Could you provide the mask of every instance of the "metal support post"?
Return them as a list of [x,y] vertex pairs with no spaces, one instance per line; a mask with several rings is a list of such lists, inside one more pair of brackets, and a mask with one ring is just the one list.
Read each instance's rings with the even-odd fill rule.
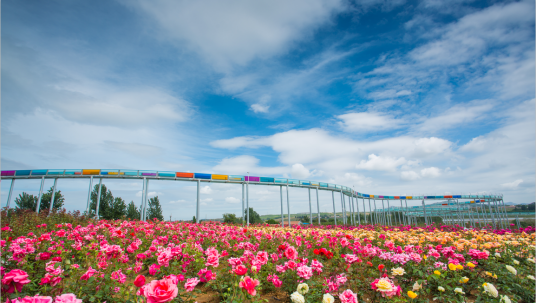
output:
[[310,214],[309,219],[310,217],[310,224],[312,225],[313,220],[312,217],[312,212],[311,197],[311,193],[310,188],[308,188],[309,204],[309,208]]
[[371,200],[369,197],[368,201],[369,203],[369,207],[370,221],[373,226],[376,223],[374,219],[371,205],[371,201],[369,200]]
[[[412,226],[411,225],[411,220],[410,222],[411,217],[409,217],[409,213],[407,204],[407,200],[403,200],[405,201],[406,213],[408,215],[407,219],[408,219],[407,221],[408,225]],[[423,201],[424,203],[424,200]]]
[[366,206],[364,197],[362,200],[363,204],[363,211],[365,224],[368,224],[368,222],[366,214]]
[[289,188],[288,183],[286,187],[287,193],[287,204],[288,220],[288,224],[290,228],[291,226],[290,209],[289,196]]
[[[145,186],[146,186],[145,177],[142,182],[142,193],[141,197],[140,212],[140,221],[143,221],[144,216],[143,215],[144,209],[145,191],[146,193]],[[91,181],[92,179],[94,177],[91,177]],[[91,183],[90,186],[91,188]],[[89,209],[89,206],[88,207]]]
[[283,195],[282,186],[280,186],[280,193],[281,209],[281,226],[284,227],[284,212],[283,199]]
[[506,227],[507,228],[509,228],[509,221],[508,214],[507,214],[504,202],[504,201],[501,197],[500,202],[502,206],[505,217],[506,223],[505,221]]
[[392,219],[390,206],[390,202],[391,201],[387,200],[388,210],[388,223],[390,226],[394,225],[392,223]]
[[[197,183],[197,197],[196,214],[196,223],[199,223],[200,221],[200,181],[198,178]],[[148,188],[148,183],[147,186]],[[147,190],[148,192],[148,189]]]
[[319,226],[321,223],[320,210],[319,199],[318,190],[318,186],[316,189],[317,205],[318,221]]
[[44,185],[45,177],[43,176],[41,181],[40,190],[37,203],[36,212],[39,213],[40,209],[40,205],[42,197],[43,189]]
[[250,220],[250,216],[249,199],[249,178],[248,176],[248,180],[246,184],[246,224],[249,228]]
[[96,214],[96,218],[100,220],[99,211],[101,196],[102,182],[102,178],[99,179],[99,184],[97,196]]
[[49,211],[49,215],[52,211],[55,198],[56,187],[57,185],[58,178],[55,178],[54,181],[53,190],[51,198],[50,206]]
[[242,211],[241,215],[242,221],[242,226],[246,225],[245,224],[245,185],[242,181]]
[[422,200],[423,210],[425,221],[425,225],[428,225],[428,221],[427,217],[426,212],[425,202],[424,199]]
[[356,196],[355,199],[357,210],[358,225],[361,225],[360,215],[360,211],[359,206],[358,199]]
[[346,222],[345,205],[343,191],[342,193],[342,188],[340,192],[341,196],[341,210],[342,220],[342,224],[345,225],[346,223]]
[[9,195],[8,193],[7,207],[9,210],[10,204],[10,203],[14,187],[15,179],[10,180],[12,181],[10,186]]
[[490,214],[490,216],[492,220],[493,228],[496,229],[495,219],[493,214],[492,211],[491,205],[489,200],[487,201],[488,203],[488,207]]
[[334,191],[332,191],[332,197],[333,205],[334,221],[334,225],[337,225],[336,212],[335,204]]
[[406,225],[405,216],[405,212],[403,212],[403,205],[402,200],[400,200],[401,210],[400,208],[401,214],[401,218],[402,216],[401,223],[403,223],[403,225]]
[[[145,208],[144,215],[144,221],[147,221],[147,211],[148,203],[149,197],[148,199],[149,189],[149,179],[146,179],[146,188],[145,201],[145,205],[144,210]],[[199,222],[199,216],[198,216],[196,218]],[[199,186],[198,189],[199,191]]]
[[382,213],[383,221],[383,225],[388,225],[386,221],[387,221],[387,218],[385,212],[385,206],[383,198],[382,201]]

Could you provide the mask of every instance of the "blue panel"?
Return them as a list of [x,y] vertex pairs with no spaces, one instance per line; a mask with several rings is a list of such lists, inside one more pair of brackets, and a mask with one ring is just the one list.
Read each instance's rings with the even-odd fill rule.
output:
[[175,176],[175,172],[158,172],[158,176],[161,177],[167,177],[174,178]]
[[229,175],[228,178],[229,180],[234,181],[244,181],[244,176],[238,175]]
[[453,195],[453,198],[462,198],[462,196],[460,195]]
[[290,184],[294,184],[299,185],[299,180],[288,179],[288,183]]
[[130,176],[136,176],[138,175],[138,171],[133,171],[127,170],[125,171],[121,170],[121,172],[123,175]]
[[307,181],[301,181],[299,182],[303,185],[309,185],[307,186],[311,185],[311,183]]
[[368,194],[363,194],[363,197],[368,198],[370,198],[370,195]]
[[65,175],[80,175],[82,172],[82,170],[65,170]]
[[35,175],[46,175],[47,171],[48,170],[32,170],[32,176]]
[[275,178],[264,177],[260,177],[260,182],[269,183],[273,183],[275,182]]
[[328,187],[328,185],[329,184],[325,183],[320,182],[319,185],[321,187]]
[[406,196],[400,196],[401,201],[402,200],[405,200],[406,198]]
[[212,177],[212,175],[210,174],[194,173],[194,178],[201,179],[211,179]]
[[25,176],[30,175],[31,171],[32,170],[17,170],[16,172],[16,176]]
[[463,200],[464,199],[467,199],[471,197],[467,195],[462,195]]
[[64,171],[65,170],[49,170],[48,173],[48,175],[63,175]]
[[287,179],[281,178],[275,178],[274,181],[276,183],[286,184],[287,183]]
[[389,199],[394,199],[394,196],[389,196]]

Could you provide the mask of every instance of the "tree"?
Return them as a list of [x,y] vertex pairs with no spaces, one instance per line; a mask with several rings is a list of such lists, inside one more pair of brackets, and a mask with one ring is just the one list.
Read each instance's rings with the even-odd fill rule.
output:
[[110,210],[111,219],[115,220],[124,218],[126,215],[126,205],[125,201],[121,198],[120,197],[116,197],[113,201]]
[[[258,213],[253,210],[253,208],[249,208],[249,223],[252,224],[258,223],[262,223],[263,221]],[[246,208],[244,215],[245,213],[244,219],[247,223],[247,210]]]
[[269,220],[265,221],[265,223],[270,224],[278,224],[278,222],[273,219],[267,219]]
[[536,207],[535,208],[536,204],[534,201],[533,203],[529,204],[527,208],[529,210],[530,210],[534,211]]
[[23,192],[23,193],[18,196],[20,197],[15,198],[15,202],[17,206],[18,209],[28,209],[34,211],[36,210],[37,203],[38,197],[31,195],[30,195],[25,192]]
[[196,220],[196,216],[193,216],[192,222],[194,223],[198,222]]
[[138,219],[139,221],[141,214],[141,204],[140,206],[140,210],[137,209],[133,200],[128,205],[126,213],[126,217],[131,220],[136,219]]
[[[38,196],[30,195],[24,192],[18,196],[15,200],[18,209],[29,209],[35,212],[37,207]],[[40,207],[40,211],[50,209],[50,202],[52,198],[53,186],[47,192],[42,194],[41,198]],[[57,210],[62,208],[65,200],[63,195],[62,195],[60,190],[55,192],[54,200],[54,204],[53,208]]]
[[306,216],[302,216],[300,219],[301,222],[304,223],[309,223],[310,221],[309,216],[305,215]]
[[[113,219],[113,213],[112,209],[113,209],[114,198],[111,191],[107,189],[107,187],[102,183],[101,192],[99,207],[99,217],[105,219]],[[99,185],[100,184],[96,184],[93,191],[91,193],[90,214],[95,216],[96,211]]]
[[224,223],[238,223],[239,221],[235,214],[227,213],[225,214],[223,214]]
[[161,205],[160,205],[158,196],[155,197],[151,198],[150,198],[148,203],[147,218],[148,220],[152,220],[156,218],[161,221],[165,220],[164,219],[162,214],[162,210]]

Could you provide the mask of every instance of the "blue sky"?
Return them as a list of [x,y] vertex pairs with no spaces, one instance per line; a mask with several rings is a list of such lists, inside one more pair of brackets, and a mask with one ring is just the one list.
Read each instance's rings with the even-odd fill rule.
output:
[[[326,1],[322,0],[242,1],[19,1],[2,1],[2,142],[1,151],[2,169],[49,168],[112,168],[163,170],[277,176],[325,181],[354,187],[357,191],[384,195],[468,193],[504,193],[506,201],[533,202],[535,194],[535,128],[534,1],[379,1]],[[194,187],[187,183],[156,182],[150,185],[151,194],[160,196],[165,212],[179,219],[193,216]],[[241,192],[239,187],[211,184],[203,188],[203,215],[216,218],[223,212],[239,213]],[[277,213],[279,189],[253,186],[251,204],[262,213]],[[85,204],[87,182],[71,180],[58,186],[67,194],[69,210]],[[114,195],[139,203],[140,181],[106,181]],[[292,192],[293,212],[307,206],[307,192],[298,190]],[[14,192],[37,192],[38,184],[19,182]],[[331,202],[326,192],[321,208],[328,210]],[[2,182],[2,205],[6,200],[7,182]]]

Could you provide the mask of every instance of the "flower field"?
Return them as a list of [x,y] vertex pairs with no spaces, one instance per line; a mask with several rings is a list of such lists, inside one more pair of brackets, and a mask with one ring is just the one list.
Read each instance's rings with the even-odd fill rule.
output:
[[534,228],[510,231],[466,230],[444,226],[406,227],[363,226],[357,227],[329,226],[302,228],[286,228],[257,225],[247,227],[214,223],[156,222],[91,220],[76,214],[54,213],[49,216],[29,212],[7,213],[2,211],[1,247],[2,302],[265,302],[526,302],[534,302],[535,240]]

